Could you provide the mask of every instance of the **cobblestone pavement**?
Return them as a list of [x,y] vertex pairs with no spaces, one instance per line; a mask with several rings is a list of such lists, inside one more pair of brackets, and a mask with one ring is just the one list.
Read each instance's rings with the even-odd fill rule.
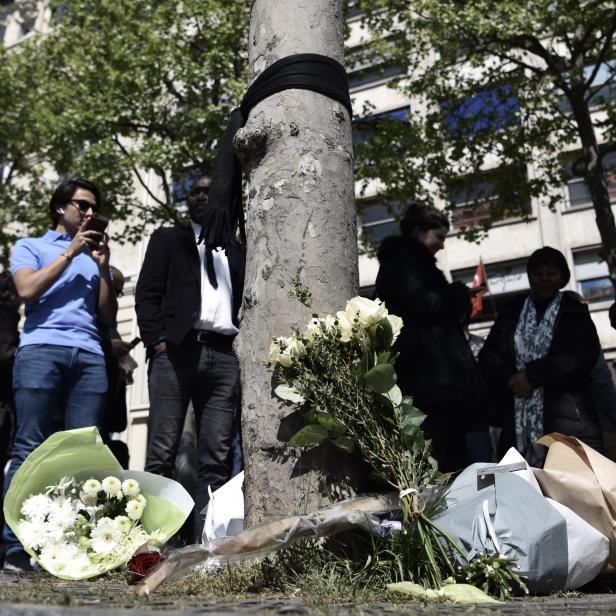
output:
[[[155,595],[143,601],[137,601],[130,593],[126,584],[93,584],[89,582],[59,582],[41,592],[29,594],[32,598],[26,603],[0,602],[0,616],[108,616],[112,615],[124,616],[169,613],[179,616],[206,614],[210,616],[375,616],[383,615],[402,616],[441,616],[446,614],[488,616],[499,614],[515,614],[539,616],[574,614],[616,614],[616,594],[592,594],[559,597],[516,599],[495,607],[442,604],[425,605],[419,602],[402,602],[380,603],[373,605],[327,605],[309,606],[300,598],[274,597],[261,597],[232,601],[192,598],[176,599]],[[7,575],[0,572],[0,592],[5,584],[16,585],[26,593],[36,580],[28,576]]]

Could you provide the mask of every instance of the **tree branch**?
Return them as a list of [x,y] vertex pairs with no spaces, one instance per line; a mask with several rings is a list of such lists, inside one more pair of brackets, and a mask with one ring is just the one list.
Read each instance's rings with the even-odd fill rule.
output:
[[[131,161],[131,168],[138,180],[141,185],[146,191],[149,196],[162,207],[165,208],[168,206],[162,201],[152,192],[147,184],[142,177],[141,174],[134,164]],[[121,142],[117,135],[113,135],[113,141],[117,144],[119,148],[126,158],[130,159],[131,157],[129,152]]]
[[[616,30],[616,11],[613,15],[612,23],[607,33],[600,52],[596,60],[595,65],[591,74],[584,84],[585,89],[591,86],[607,56],[611,46]],[[614,70],[612,77],[614,76]]]

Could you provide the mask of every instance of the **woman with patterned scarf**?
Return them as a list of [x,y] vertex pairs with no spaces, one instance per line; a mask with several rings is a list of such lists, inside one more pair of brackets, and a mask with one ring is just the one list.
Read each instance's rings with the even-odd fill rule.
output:
[[531,291],[528,296],[515,299],[500,312],[481,352],[479,358],[491,398],[495,416],[491,423],[502,428],[498,452],[502,454],[514,445],[532,465],[541,466],[547,450],[534,442],[544,434],[556,432],[577,437],[595,449],[602,449],[601,433],[590,393],[590,373],[596,363],[600,348],[597,332],[586,305],[573,292],[559,292],[569,282],[570,272],[564,255],[556,249],[546,246],[534,252],[528,259],[527,270]]

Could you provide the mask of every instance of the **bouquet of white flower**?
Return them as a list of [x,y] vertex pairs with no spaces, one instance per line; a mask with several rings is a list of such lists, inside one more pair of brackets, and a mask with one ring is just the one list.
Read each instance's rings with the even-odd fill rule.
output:
[[24,547],[35,551],[42,566],[52,574],[76,578],[87,577],[101,573],[111,565],[129,560],[137,548],[151,540],[158,542],[163,536],[159,529],[147,534],[139,522],[147,503],[146,499],[140,492],[139,483],[134,479],[121,480],[114,476],[107,476],[101,482],[93,477],[80,482],[73,477],[63,477],[58,484],[49,486],[44,493],[35,494],[26,499],[21,506],[22,519],[19,523],[19,535]]
[[460,550],[431,520],[446,486],[430,453],[430,441],[424,438],[421,428],[425,415],[413,405],[411,397],[403,396],[396,382],[395,363],[396,355],[392,347],[403,326],[402,319],[389,313],[382,301],[356,297],[349,301],[344,310],[324,317],[314,316],[303,333],[297,330],[290,336],[275,338],[270,345],[269,363],[276,385],[274,392],[281,398],[300,407],[305,425],[288,440],[291,447],[308,447],[318,445],[328,439],[343,451],[350,452],[356,448],[379,476],[399,493],[403,517],[404,532],[395,539],[398,562],[411,579],[421,580],[433,587],[441,587],[443,580],[442,572],[454,574],[453,565],[440,540]]
[[54,575],[66,579],[86,579],[125,564],[145,542],[164,543],[181,527],[192,508],[193,501],[181,485],[170,479],[142,471],[124,471],[102,440],[96,428],[92,427],[55,433],[29,455],[14,476],[4,501],[5,520],[28,552],[41,566]]

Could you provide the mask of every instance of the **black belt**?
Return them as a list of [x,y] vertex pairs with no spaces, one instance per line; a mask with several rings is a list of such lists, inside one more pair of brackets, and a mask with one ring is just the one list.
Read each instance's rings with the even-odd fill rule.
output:
[[227,335],[215,332],[203,330],[195,330],[191,330],[191,337],[197,342],[210,346],[231,349],[235,335]]

